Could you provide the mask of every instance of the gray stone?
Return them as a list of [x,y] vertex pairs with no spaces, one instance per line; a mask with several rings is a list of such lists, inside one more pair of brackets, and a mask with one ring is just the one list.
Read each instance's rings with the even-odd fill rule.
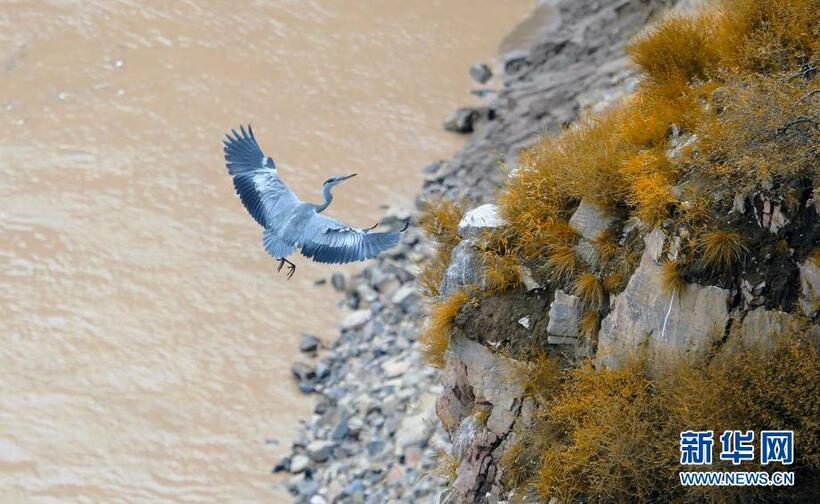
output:
[[395,437],[396,455],[398,456],[402,454],[405,448],[413,446],[424,446],[432,434],[434,425],[430,418],[426,414],[422,413],[404,417],[401,421]]
[[366,308],[361,310],[358,310],[351,313],[341,322],[341,330],[352,330],[359,329],[372,319],[372,312]]
[[315,373],[313,367],[304,363],[298,362],[291,365],[291,372],[298,380],[303,381],[307,381],[311,380],[315,378]]
[[299,351],[303,353],[311,353],[316,352],[321,342],[317,336],[310,334],[303,334],[300,340],[299,347]]
[[512,409],[516,400],[523,396],[524,388],[520,380],[516,379],[519,375],[522,364],[510,358],[491,352],[483,345],[467,339],[460,335],[456,335],[451,340],[450,351],[448,355],[448,368],[463,368],[465,372],[462,378],[472,389],[476,402],[485,402],[508,409]]
[[469,133],[473,132],[475,124],[486,111],[484,110],[471,107],[463,107],[455,110],[445,122],[443,125],[446,130],[459,133]]
[[514,401],[510,408],[503,405],[494,405],[487,420],[486,427],[491,431],[500,436],[505,435],[511,428],[517,416],[519,401]]
[[481,287],[485,283],[483,271],[485,266],[484,262],[475,246],[475,242],[470,239],[462,241],[452,250],[451,261],[444,275],[440,288],[440,292],[441,296],[446,296],[467,286],[474,285]]
[[738,193],[734,195],[732,211],[740,214],[744,214],[746,209],[746,203],[747,195],[744,193]]
[[570,226],[585,239],[592,241],[603,231],[607,229],[616,221],[616,217],[609,211],[587,200],[582,200],[569,222]]
[[485,232],[505,225],[505,221],[501,216],[497,205],[493,204],[485,204],[469,211],[463,216],[458,226],[458,233],[463,238],[476,238],[481,236]]
[[289,471],[293,474],[297,474],[305,471],[310,465],[310,459],[306,455],[302,454],[296,454],[291,459]]
[[403,375],[410,367],[410,362],[403,354],[385,361],[381,365],[385,378],[395,378]]
[[476,63],[470,67],[469,72],[470,75],[477,83],[482,84],[486,83],[492,76],[492,71],[489,66],[483,63]]
[[801,308],[807,317],[813,318],[820,308],[820,268],[812,258],[808,258],[803,263],[799,265],[800,284],[801,288],[799,302]]
[[420,294],[417,288],[414,284],[407,284],[395,290],[397,291],[391,296],[391,302],[401,307],[404,312],[409,313],[414,313],[420,300]]
[[547,339],[548,339],[548,344],[553,345],[576,345],[579,340],[575,337],[555,336],[549,335]]
[[383,452],[386,445],[385,441],[381,439],[375,439],[367,443],[366,448],[369,455],[373,457]]
[[522,282],[525,287],[528,291],[532,291],[543,287],[534,279],[534,278],[530,269],[524,265],[520,265],[520,274]]
[[346,283],[345,278],[343,274],[339,272],[333,272],[331,279],[331,283],[334,289],[341,292],[345,290]]
[[678,358],[682,356],[704,356],[715,341],[723,337],[728,318],[729,291],[718,287],[687,284],[682,293],[673,297],[665,290],[661,280],[661,268],[658,262],[662,251],[663,234],[657,230],[645,237],[646,247],[639,266],[631,277],[625,290],[614,299],[611,312],[602,322],[598,338],[598,348],[595,360],[596,366],[617,367],[623,364],[625,360],[636,355],[639,348],[646,347],[651,362],[659,361],[663,357]]
[[328,460],[332,454],[333,450],[336,445],[335,443],[329,441],[319,440],[315,440],[308,444],[306,448],[308,454],[313,461],[318,462],[324,462]]
[[302,497],[309,498],[317,494],[319,489],[319,486],[317,482],[310,478],[304,478],[298,482],[296,486],[298,494]]
[[479,431],[483,430],[484,426],[479,422],[475,415],[469,415],[460,423],[452,438],[452,446],[451,455],[458,460],[462,459],[466,456],[468,448],[472,445]]
[[547,332],[551,335],[575,338],[579,336],[579,329],[578,325],[579,313],[579,298],[576,296],[569,295],[558,289],[555,293],[554,301],[550,304],[549,321],[547,328]]

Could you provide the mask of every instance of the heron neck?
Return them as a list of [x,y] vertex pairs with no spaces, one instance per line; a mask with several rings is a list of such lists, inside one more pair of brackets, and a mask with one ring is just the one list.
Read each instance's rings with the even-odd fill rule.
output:
[[324,198],[324,203],[315,206],[315,212],[320,213],[327,208],[333,199],[333,196],[331,192],[333,186],[329,184],[324,186],[323,187],[322,194]]

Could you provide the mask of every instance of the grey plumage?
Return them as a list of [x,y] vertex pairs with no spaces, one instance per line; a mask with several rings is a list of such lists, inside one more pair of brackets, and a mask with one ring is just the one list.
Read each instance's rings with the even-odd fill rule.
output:
[[323,185],[324,202],[319,205],[300,201],[279,177],[273,160],[262,152],[249,125],[247,131],[242,125],[239,132],[231,129],[224,141],[224,152],[227,167],[237,193],[249,213],[263,228],[263,246],[269,254],[280,261],[280,269],[284,261],[291,265],[291,274],[295,266],[287,259],[298,247],[304,256],[321,263],[345,263],[372,258],[395,245],[399,240],[400,232],[370,232],[370,230],[353,228],[322,214],[332,200],[331,188],[354,175],[330,177]]

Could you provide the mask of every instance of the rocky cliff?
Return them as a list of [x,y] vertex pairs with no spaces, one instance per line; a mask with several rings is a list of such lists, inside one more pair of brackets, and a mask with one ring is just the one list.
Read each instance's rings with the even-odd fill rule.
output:
[[[564,25],[527,58],[541,83],[531,87],[548,91],[536,97],[519,88],[500,93],[498,100],[519,105],[478,129],[471,144],[494,145],[489,151],[467,149],[439,169],[445,174],[462,173],[470,185],[443,182],[426,193],[468,199],[466,204],[428,208],[428,230],[439,243],[444,264],[426,269],[441,284],[429,290],[434,299],[433,322],[421,340],[431,362],[443,366],[442,391],[436,402],[436,412],[452,444],[450,480],[442,502],[563,501],[812,501],[820,462],[817,444],[807,440],[800,464],[791,467],[803,483],[789,490],[683,488],[677,484],[677,435],[687,429],[788,429],[809,440],[818,436],[817,348],[820,337],[818,321],[818,129],[816,69],[820,30],[816,21],[801,20],[811,2],[761,2],[745,0],[720,10],[667,16],[632,41],[628,52],[641,71],[634,75],[624,53],[625,27],[613,27],[613,19],[643,19],[643,4],[619,2],[587,14],[584,23]],[[597,65],[581,70],[561,57],[578,50]],[[577,95],[549,88],[567,75],[579,83]],[[569,130],[556,131],[585,107],[590,114]],[[501,186],[496,205],[482,188]],[[501,159],[509,168],[507,176],[488,166]],[[593,38],[585,31],[600,22]]]

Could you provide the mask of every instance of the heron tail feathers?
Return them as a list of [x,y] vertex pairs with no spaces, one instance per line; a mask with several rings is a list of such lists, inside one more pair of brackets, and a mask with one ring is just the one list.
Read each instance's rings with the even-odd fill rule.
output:
[[296,246],[285,241],[280,237],[278,232],[268,227],[263,234],[263,246],[268,254],[277,259],[285,258],[292,254],[296,250]]

